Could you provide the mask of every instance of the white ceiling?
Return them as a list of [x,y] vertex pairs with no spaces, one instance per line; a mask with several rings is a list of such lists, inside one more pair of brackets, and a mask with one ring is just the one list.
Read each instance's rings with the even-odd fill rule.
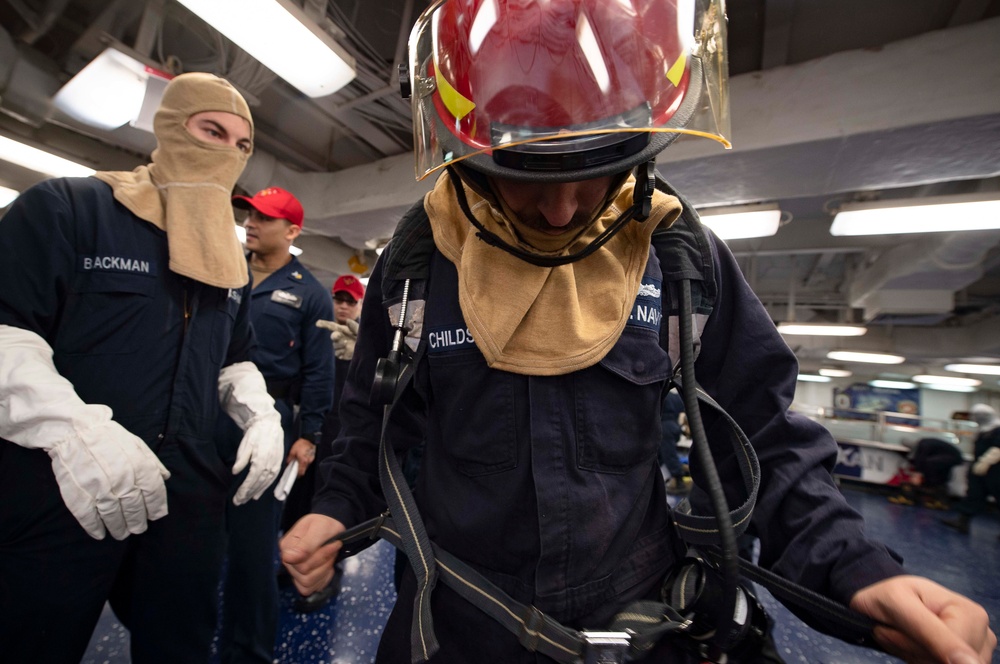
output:
[[[781,205],[784,223],[774,238],[730,241],[746,276],[776,320],[866,322],[870,330],[865,337],[843,340],[788,337],[805,370],[818,368],[830,347],[896,351],[909,358],[898,374],[940,370],[947,361],[985,359],[1000,364],[1000,231],[855,238],[833,238],[827,230],[837,206],[845,202],[1000,190],[1000,0],[732,0],[728,2],[733,149],[726,152],[708,140],[677,142],[658,159],[659,171],[697,207],[766,201]],[[390,235],[399,215],[430,186],[414,180],[409,104],[400,98],[395,73],[411,24],[427,3],[422,0],[305,0],[304,7],[358,62],[359,78],[342,91],[323,99],[307,99],[172,0],[0,0],[0,134],[47,148],[100,169],[129,169],[147,160],[154,137],[128,126],[107,133],[82,125],[52,108],[51,95],[111,41],[124,45],[163,69],[211,71],[231,79],[251,101],[257,127],[257,150],[239,184],[250,193],[272,183],[297,193],[307,211],[302,260],[328,285],[354,255],[369,266],[376,258],[371,248]],[[24,188],[44,176],[0,161],[0,185]]]

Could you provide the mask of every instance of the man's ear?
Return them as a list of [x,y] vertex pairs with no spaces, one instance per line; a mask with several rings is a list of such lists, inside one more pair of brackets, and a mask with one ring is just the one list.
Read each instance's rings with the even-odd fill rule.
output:
[[301,234],[302,228],[288,221],[288,228],[286,232],[286,238],[293,241]]

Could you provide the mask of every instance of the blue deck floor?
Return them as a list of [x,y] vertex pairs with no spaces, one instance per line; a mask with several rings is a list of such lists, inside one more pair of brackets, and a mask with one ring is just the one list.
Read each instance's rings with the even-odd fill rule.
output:
[[[902,554],[911,572],[926,576],[976,600],[987,609],[995,632],[1000,624],[1000,519],[993,513],[973,520],[970,536],[959,535],[936,522],[945,513],[889,503],[884,495],[846,486],[843,490],[850,503],[865,516],[869,530]],[[298,614],[292,607],[295,590],[283,590],[281,623],[274,661],[283,664],[356,664],[372,662],[381,630],[396,598],[392,583],[393,548],[385,542],[381,542],[346,562],[341,594],[325,608],[312,614]],[[899,662],[895,658],[873,651],[854,647],[811,630],[762,589],[758,596],[775,622],[775,641],[780,655],[789,663],[863,664]],[[128,664],[128,632],[117,622],[110,610],[106,610],[82,664]],[[994,653],[993,664],[1000,664],[1000,653]]]

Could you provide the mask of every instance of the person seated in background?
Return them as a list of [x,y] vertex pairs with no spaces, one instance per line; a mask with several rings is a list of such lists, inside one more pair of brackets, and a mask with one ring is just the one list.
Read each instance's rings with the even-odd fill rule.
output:
[[973,406],[970,412],[972,420],[978,424],[979,431],[974,444],[974,460],[968,471],[966,497],[954,506],[956,517],[940,520],[943,524],[963,534],[969,534],[971,518],[983,513],[988,507],[988,497],[993,496],[995,500],[1000,500],[1000,417],[995,409],[988,405],[979,403]]
[[924,438],[919,440],[911,452],[909,464],[915,473],[910,475],[910,480],[901,482],[899,487],[900,491],[897,495],[889,497],[889,501],[897,504],[912,505],[919,503],[923,506],[932,509],[948,509],[948,484],[953,468],[963,463],[962,453],[956,444],[936,438]]

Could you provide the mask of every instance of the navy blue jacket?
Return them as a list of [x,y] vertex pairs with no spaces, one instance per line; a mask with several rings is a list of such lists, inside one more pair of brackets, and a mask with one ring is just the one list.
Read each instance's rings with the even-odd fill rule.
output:
[[204,450],[204,459],[224,477],[229,473],[219,464],[212,437],[219,409],[218,374],[222,366],[248,360],[254,343],[249,318],[249,286],[233,290],[209,286],[169,271],[166,233],[137,217],[114,199],[109,185],[92,178],[53,179],[34,186],[20,196],[0,222],[0,323],[36,332],[53,348],[55,365],[85,403],[110,405],[115,420],[156,448],[162,439],[174,436],[192,441]]
[[269,385],[291,390],[298,398],[301,435],[315,435],[318,442],[323,420],[332,403],[334,375],[334,357],[328,331],[315,326],[316,320],[333,320],[332,298],[329,293],[294,256],[289,263],[274,272],[251,291],[251,319],[258,345],[251,357]]
[[[427,441],[415,495],[432,542],[467,562],[516,599],[531,604],[560,620],[580,623],[581,617],[608,616],[629,600],[655,593],[663,575],[683,550],[671,521],[657,460],[661,404],[674,361],[659,343],[659,304],[643,288],[619,342],[597,365],[563,376],[526,376],[490,369],[471,339],[458,303],[456,268],[435,251],[425,293],[410,291],[413,308],[420,313],[428,350],[386,436],[397,450]],[[866,538],[861,517],[851,509],[833,482],[831,471],[837,456],[836,443],[821,425],[788,411],[794,392],[798,363],[741,274],[729,250],[713,236],[711,247],[718,292],[714,310],[702,329],[696,371],[700,385],[735,418],[756,448],[763,474],[751,531],[762,539],[760,563],[785,577],[844,603],[860,588],[903,572],[898,559],[884,546]],[[337,518],[349,528],[385,509],[379,488],[377,458],[382,409],[368,405],[376,361],[387,354],[393,334],[385,308],[400,301],[400,293],[381,293],[382,262],[372,274],[361,318],[361,330],[341,404],[342,427],[333,456],[320,467],[324,481],[313,510]],[[738,505],[740,481],[724,420],[707,411],[703,419],[731,505]],[[642,282],[659,288],[663,273],[653,250]],[[697,488],[692,497],[697,507],[707,505]],[[396,607],[411,606],[403,591]]]

